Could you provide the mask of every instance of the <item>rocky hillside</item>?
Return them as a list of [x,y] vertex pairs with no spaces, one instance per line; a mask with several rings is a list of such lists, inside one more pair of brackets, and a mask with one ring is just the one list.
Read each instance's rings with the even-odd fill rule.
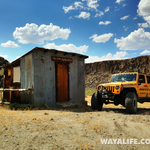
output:
[[[9,62],[2,57],[0,57],[0,70],[8,64]],[[3,76],[0,76],[0,88],[3,87]]]
[[143,56],[130,59],[120,60],[116,60],[106,61],[91,63],[85,64],[85,82],[86,88],[96,88],[96,87],[98,84],[108,82],[108,80],[110,80],[111,75],[116,73],[127,72],[132,72],[132,71],[145,73],[150,74],[150,55],[146,56]]

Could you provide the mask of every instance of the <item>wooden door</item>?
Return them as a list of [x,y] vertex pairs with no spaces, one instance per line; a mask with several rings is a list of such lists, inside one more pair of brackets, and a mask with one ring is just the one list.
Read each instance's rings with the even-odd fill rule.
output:
[[56,75],[57,73],[56,77],[57,75],[57,80],[56,84],[57,88],[57,101],[60,102],[64,102],[68,101],[69,97],[69,83],[67,82],[69,82],[68,78],[69,80],[68,69],[68,64],[64,64],[58,63],[57,66],[57,70]]

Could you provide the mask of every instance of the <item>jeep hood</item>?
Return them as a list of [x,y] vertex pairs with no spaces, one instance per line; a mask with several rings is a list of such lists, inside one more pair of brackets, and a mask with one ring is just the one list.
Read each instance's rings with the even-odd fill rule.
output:
[[100,84],[97,86],[110,86],[123,85],[125,86],[130,85],[136,84],[136,81],[123,81],[119,82],[113,82]]

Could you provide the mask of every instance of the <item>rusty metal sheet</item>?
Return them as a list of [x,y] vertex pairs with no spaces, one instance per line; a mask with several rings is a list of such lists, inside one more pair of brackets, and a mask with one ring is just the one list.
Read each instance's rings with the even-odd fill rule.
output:
[[30,70],[32,67],[31,59],[28,55],[26,58],[26,70]]
[[61,62],[65,62],[72,63],[73,61],[73,59],[71,58],[58,57],[52,56],[52,61]]

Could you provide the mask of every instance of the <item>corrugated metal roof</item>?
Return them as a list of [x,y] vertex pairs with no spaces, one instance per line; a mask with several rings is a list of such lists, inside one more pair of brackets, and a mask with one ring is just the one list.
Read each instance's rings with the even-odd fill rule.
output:
[[87,55],[77,54],[79,53],[67,52],[63,51],[54,49],[49,49],[37,47],[35,47],[35,48],[25,54],[19,58],[12,62],[6,66],[4,67],[7,68],[18,63],[20,63],[20,58],[21,58],[37,50],[41,50],[46,52],[47,51],[52,51],[58,53],[64,53],[65,55],[70,54],[73,56],[78,55],[80,57],[84,57],[85,59],[89,57]]

